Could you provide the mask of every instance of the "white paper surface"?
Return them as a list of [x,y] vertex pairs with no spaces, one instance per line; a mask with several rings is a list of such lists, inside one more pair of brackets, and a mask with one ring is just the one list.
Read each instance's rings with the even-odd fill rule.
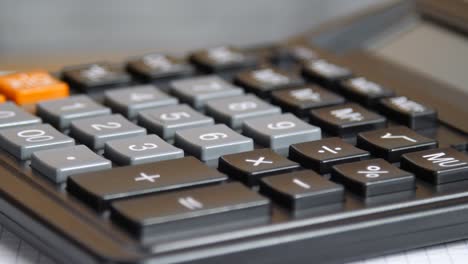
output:
[[[457,242],[409,251],[399,253],[355,262],[348,264],[427,264],[468,264],[468,240]],[[58,264],[9,231],[0,225],[0,264]]]

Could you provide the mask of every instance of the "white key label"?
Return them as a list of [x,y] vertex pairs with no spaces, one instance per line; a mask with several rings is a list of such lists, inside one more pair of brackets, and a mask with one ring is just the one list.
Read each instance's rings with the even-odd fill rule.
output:
[[260,157],[256,160],[251,159],[247,159],[244,161],[251,163],[253,163],[254,168],[255,167],[260,165],[261,164],[271,164],[274,162],[272,161],[265,160],[265,157],[261,156],[263,157]]
[[253,71],[252,75],[255,79],[261,82],[265,83],[269,83],[275,85],[280,85],[289,83],[290,79],[288,77],[283,75],[276,72],[271,69],[265,69],[261,70]]
[[134,181],[144,181],[155,182],[155,178],[156,179],[160,178],[160,175],[158,174],[152,175],[148,175],[145,173],[141,172],[139,177],[134,178]]
[[406,97],[402,96],[403,97],[396,97],[391,99],[392,104],[405,111],[410,112],[417,112],[415,113],[422,112],[423,112],[427,109],[422,105],[420,104],[410,100]]
[[303,101],[305,100],[309,100],[313,101],[318,102],[322,99],[321,98],[320,94],[315,92],[312,89],[308,88],[304,88],[306,89],[295,90],[290,92],[290,95],[296,99],[299,100]]
[[345,109],[340,109],[331,111],[330,113],[335,117],[342,120],[356,121],[360,121],[364,120],[364,119],[363,115],[359,112],[355,112],[352,108],[343,108]]
[[202,209],[203,208],[203,204],[192,197],[190,196],[187,197],[179,198],[178,201],[181,205],[190,210]]
[[433,164],[437,164],[438,166],[446,168],[449,167],[453,167],[462,166],[468,164],[465,162],[460,162],[460,160],[456,159],[455,158],[446,156],[446,153],[442,152],[438,153],[437,153],[421,156],[424,158],[428,161],[432,162]]
[[403,139],[407,141],[409,141],[415,143],[418,141],[414,139],[404,135],[392,135],[391,133],[387,133],[384,135],[380,137],[383,139]]

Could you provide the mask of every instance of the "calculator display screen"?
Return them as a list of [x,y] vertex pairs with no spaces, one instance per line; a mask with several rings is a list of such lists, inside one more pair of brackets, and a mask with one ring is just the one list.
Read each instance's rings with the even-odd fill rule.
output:
[[396,63],[415,71],[419,72],[432,78],[441,81],[464,91],[468,92],[468,37],[431,23],[423,21],[415,24],[389,38],[385,38],[380,41],[375,42],[370,48],[372,52],[382,57],[386,60]]

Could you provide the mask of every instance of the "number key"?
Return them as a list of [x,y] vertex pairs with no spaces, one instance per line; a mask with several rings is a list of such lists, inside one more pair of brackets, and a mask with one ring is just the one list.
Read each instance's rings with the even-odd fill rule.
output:
[[128,138],[117,140],[112,140],[105,143],[105,148],[104,155],[108,158],[120,165],[132,165],[179,158],[184,156],[183,150],[177,148],[167,143],[157,136],[155,135],[147,135],[145,136]]
[[230,154],[252,150],[253,148],[253,140],[241,135],[224,125],[215,125],[210,126],[177,131],[175,137],[175,144],[186,151],[187,153],[191,154],[204,161],[216,160],[223,155]]
[[212,100],[208,101],[206,105],[206,110],[207,114],[213,116],[217,122],[221,122],[226,124],[235,129],[241,128],[243,121],[257,117],[275,114],[280,114],[281,112],[280,108],[271,105],[252,95],[244,95],[246,96],[241,96]]
[[174,106],[170,106],[141,111],[138,116],[138,124],[148,129],[149,132],[154,133],[167,140],[173,138],[177,130],[200,127],[215,124],[213,119],[197,112],[187,105],[176,105]]
[[114,115],[95,117],[73,121],[71,124],[71,135],[81,142],[94,150],[101,149],[104,147],[105,142],[110,140],[145,135],[146,131],[145,129],[135,125],[118,114]]
[[292,114],[283,114],[281,115],[277,115],[253,119],[245,121],[243,125],[243,131],[245,135],[254,139],[259,144],[273,149],[282,153],[292,144],[308,141],[317,140],[321,138],[321,128],[310,125],[299,119]]
[[106,105],[110,106],[114,111],[122,114],[131,119],[136,117],[139,111],[146,109],[170,105],[174,105],[178,103],[177,99],[158,90],[153,85],[143,85],[139,86],[135,86],[123,89],[116,89],[105,91],[105,99]]
[[62,131],[69,128],[70,123],[74,120],[91,117],[111,114],[110,109],[98,104],[85,95],[78,95],[76,96],[72,96],[64,99],[41,102],[37,104],[37,114],[43,118],[47,122],[51,124]]
[[240,95],[244,92],[239,88],[214,75],[207,76],[197,77],[174,81],[170,83],[172,93],[182,101],[188,103],[197,109],[203,108],[207,100],[220,98]]
[[31,114],[20,108],[11,102],[8,102],[0,104],[0,129],[21,126],[36,124],[41,123],[41,119]]
[[35,125],[25,127],[11,128],[0,131],[0,140],[1,148],[18,158],[22,160],[25,160],[30,158],[33,152],[41,150],[71,146],[75,143],[74,139],[64,135],[48,124],[43,124],[39,125]]

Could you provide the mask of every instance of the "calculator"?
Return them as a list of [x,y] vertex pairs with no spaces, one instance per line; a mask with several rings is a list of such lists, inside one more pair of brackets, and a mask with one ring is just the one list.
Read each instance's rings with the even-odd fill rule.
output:
[[[204,263],[343,263],[373,256],[468,238],[468,127],[466,46],[468,4],[462,1],[394,1],[333,22],[278,43],[242,47],[222,45],[191,51],[184,57],[158,52],[136,56],[120,62],[93,62],[81,65],[64,66],[60,72],[36,71],[14,72],[0,76],[0,218],[2,224],[57,261],[63,263],[156,263],[161,264]],[[427,55],[444,55],[435,65]],[[441,69],[454,69],[445,80]]]

